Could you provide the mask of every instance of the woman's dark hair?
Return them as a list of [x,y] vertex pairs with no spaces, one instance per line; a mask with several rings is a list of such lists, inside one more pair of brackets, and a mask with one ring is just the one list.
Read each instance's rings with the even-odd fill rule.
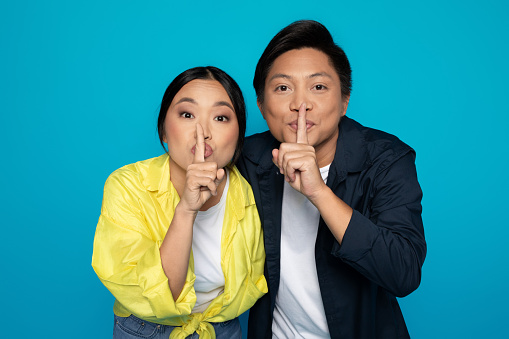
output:
[[165,92],[162,99],[157,125],[160,142],[166,152],[166,150],[163,139],[165,131],[164,126],[167,113],[173,99],[183,86],[193,80],[199,79],[204,80],[214,80],[219,82],[223,87],[227,93],[233,105],[234,111],[236,115],[239,127],[239,136],[234,154],[232,160],[232,164],[235,164],[239,157],[243,146],[246,127],[246,109],[244,99],[240,88],[236,82],[226,73],[218,68],[210,66],[204,67],[197,67],[186,70],[180,74],[170,83]]
[[346,97],[350,95],[352,85],[350,64],[346,55],[342,48],[335,44],[331,35],[325,26],[318,22],[311,20],[301,20],[292,23],[284,28],[272,38],[260,58],[256,67],[253,84],[259,102],[263,104],[264,98],[265,80],[275,60],[281,55],[291,50],[306,48],[312,48],[322,52],[328,56],[332,65],[336,71],[340,80],[342,96]]

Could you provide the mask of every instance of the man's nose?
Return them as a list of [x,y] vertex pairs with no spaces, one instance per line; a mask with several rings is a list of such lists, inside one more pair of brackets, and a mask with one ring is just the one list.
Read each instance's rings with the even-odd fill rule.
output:
[[308,111],[312,110],[313,106],[312,99],[311,101],[309,94],[305,92],[307,91],[300,89],[302,90],[295,90],[294,94],[292,96],[290,104],[290,110],[293,111],[298,112],[298,111],[300,107],[303,103],[306,105],[306,111]]

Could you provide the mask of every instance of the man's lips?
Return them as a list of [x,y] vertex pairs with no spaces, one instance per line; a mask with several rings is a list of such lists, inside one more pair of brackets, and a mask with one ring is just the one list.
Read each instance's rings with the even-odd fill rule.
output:
[[[296,131],[298,128],[298,124],[297,120],[296,120],[289,123],[289,126]],[[307,130],[311,128],[315,124],[312,121],[306,120],[306,128]]]
[[[205,146],[204,157],[206,158],[212,155],[213,151],[211,147],[207,144],[205,142]],[[194,145],[191,150],[192,154],[194,155],[195,153],[196,145]]]

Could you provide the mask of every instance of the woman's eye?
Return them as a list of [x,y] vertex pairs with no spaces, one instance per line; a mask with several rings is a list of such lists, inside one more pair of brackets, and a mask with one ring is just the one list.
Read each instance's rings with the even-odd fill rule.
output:
[[192,119],[193,117],[193,115],[192,114],[187,112],[184,112],[179,115],[182,117],[188,119]]
[[217,117],[213,119],[220,122],[227,122],[229,120],[228,117],[224,116],[217,116]]

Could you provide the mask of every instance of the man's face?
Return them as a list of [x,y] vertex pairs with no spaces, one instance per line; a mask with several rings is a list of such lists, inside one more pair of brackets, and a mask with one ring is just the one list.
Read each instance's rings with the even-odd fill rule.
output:
[[289,51],[276,58],[265,80],[264,103],[258,103],[259,108],[273,136],[281,142],[296,142],[297,121],[299,106],[305,102],[307,111],[306,118],[309,144],[315,147],[318,159],[321,153],[334,152],[339,131],[338,126],[341,117],[345,115],[348,104],[349,97],[342,97],[340,79],[334,68],[331,64],[327,55],[320,51],[310,48]]

